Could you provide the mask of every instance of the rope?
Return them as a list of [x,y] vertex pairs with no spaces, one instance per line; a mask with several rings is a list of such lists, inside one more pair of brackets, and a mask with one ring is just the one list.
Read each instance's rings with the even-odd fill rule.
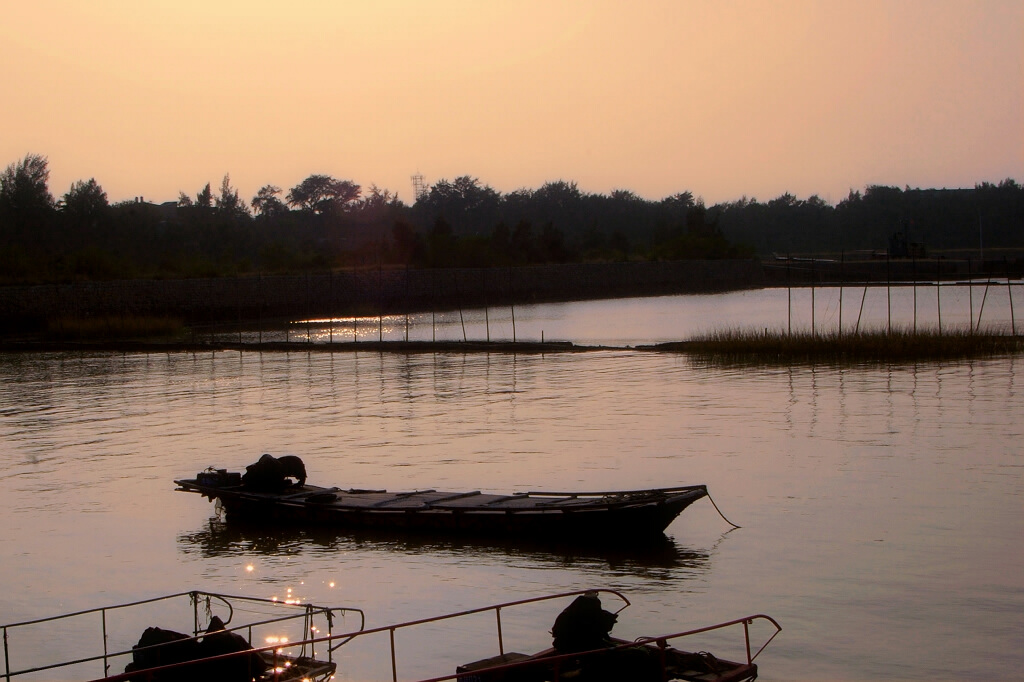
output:
[[723,519],[734,528],[740,528],[742,527],[732,522],[727,518],[723,514],[711,496],[708,491],[707,497],[711,502],[715,509]]

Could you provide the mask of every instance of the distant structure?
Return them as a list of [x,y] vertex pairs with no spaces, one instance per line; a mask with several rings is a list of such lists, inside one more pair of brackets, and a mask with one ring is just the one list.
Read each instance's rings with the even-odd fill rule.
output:
[[429,192],[423,175],[419,173],[416,173],[411,176],[414,192],[414,197],[417,201],[422,198]]

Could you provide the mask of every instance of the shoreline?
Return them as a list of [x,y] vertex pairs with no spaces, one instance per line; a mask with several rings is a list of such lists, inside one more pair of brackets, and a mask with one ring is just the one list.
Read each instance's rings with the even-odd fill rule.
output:
[[684,355],[699,361],[744,364],[790,364],[942,361],[1024,353],[1024,337],[998,334],[952,334],[870,332],[846,337],[774,334],[762,336],[758,333],[724,333],[702,338],[632,346],[578,345],[571,341],[353,341],[318,343],[304,341],[272,342],[92,341],[0,341],[0,354],[15,354],[83,352],[90,353],[154,354],[235,352],[242,353],[354,353],[362,352],[408,354],[448,353],[453,354],[516,354],[583,353],[599,351],[620,351],[668,353]]

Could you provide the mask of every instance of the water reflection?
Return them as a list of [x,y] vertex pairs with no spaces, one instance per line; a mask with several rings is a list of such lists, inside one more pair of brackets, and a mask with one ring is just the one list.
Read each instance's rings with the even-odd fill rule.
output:
[[709,552],[682,546],[666,536],[655,542],[607,547],[595,543],[517,540],[457,537],[428,538],[395,532],[368,530],[348,532],[323,527],[301,528],[229,521],[218,516],[210,518],[202,529],[178,535],[178,550],[184,555],[210,559],[222,557],[283,556],[295,557],[334,554],[347,556],[385,554],[389,556],[421,557],[428,556],[435,561],[455,559],[461,564],[525,563],[540,566],[553,566],[600,574],[624,575],[659,581],[699,578],[711,570],[711,556]]

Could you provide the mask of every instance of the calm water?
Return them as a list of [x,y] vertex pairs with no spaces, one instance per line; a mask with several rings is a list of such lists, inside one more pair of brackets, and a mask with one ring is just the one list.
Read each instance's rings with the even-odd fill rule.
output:
[[[142,355],[62,353],[0,356],[0,579],[0,623],[196,588],[265,597],[292,595],[312,602],[363,607],[370,626],[557,591],[598,586],[623,590],[632,600],[615,631],[628,637],[680,630],[764,611],[778,619],[785,629],[759,659],[763,679],[1016,679],[1024,665],[1024,469],[1021,359],[878,367],[719,368],[693,366],[685,357],[621,350],[565,355],[198,354]],[[705,482],[722,511],[743,528],[731,531],[706,500],[694,505],[669,527],[670,544],[639,556],[594,551],[348,536],[329,532],[282,534],[224,525],[207,500],[173,491],[172,479],[215,465],[239,469],[265,452],[303,456],[313,483],[358,487],[512,490],[629,488]],[[682,330],[737,325],[745,310],[754,325],[786,325],[787,292],[781,290],[718,296],[616,301],[515,310],[521,338],[566,338],[583,343],[639,343],[680,338]],[[399,641],[401,679],[450,673],[456,664],[495,653],[477,627]],[[527,651],[545,646],[554,611],[508,618],[509,648]],[[345,649],[339,680],[390,679],[387,661],[371,664],[371,652]],[[14,647],[14,669],[38,659],[50,647],[33,643]],[[1000,309],[991,293],[984,312],[997,324],[1010,324],[1007,298]],[[704,645],[723,655],[741,656],[741,640]],[[873,324],[885,324],[885,289],[873,305]],[[110,638],[113,649],[134,643],[136,630]],[[952,301],[943,324],[957,320]]]

